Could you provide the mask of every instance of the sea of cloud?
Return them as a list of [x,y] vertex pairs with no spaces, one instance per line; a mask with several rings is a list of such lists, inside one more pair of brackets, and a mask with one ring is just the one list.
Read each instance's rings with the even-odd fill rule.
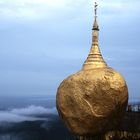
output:
[[39,117],[37,116],[46,115],[57,115],[57,113],[56,108],[47,108],[40,106],[36,106],[32,105],[30,106],[29,106],[25,108],[20,108],[16,109],[16,108],[10,110],[4,111],[0,111],[0,123],[4,122],[8,122],[10,123],[14,122],[14,123],[18,122],[29,121],[44,120],[47,120],[45,121],[49,120],[49,118]]

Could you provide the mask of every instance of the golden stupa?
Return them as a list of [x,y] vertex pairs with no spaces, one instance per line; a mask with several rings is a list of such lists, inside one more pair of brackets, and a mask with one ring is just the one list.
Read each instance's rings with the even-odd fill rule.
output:
[[77,135],[85,137],[99,135],[103,134],[108,131],[118,128],[120,125],[125,112],[128,101],[128,91],[126,83],[123,77],[117,72],[113,68],[108,67],[101,54],[98,43],[98,39],[99,27],[97,23],[97,3],[95,3],[95,18],[93,27],[92,40],[92,46],[89,54],[83,66],[82,70],[70,76],[63,81],[60,85],[57,92],[57,98],[56,100],[58,112],[60,116],[69,130],[73,133]]

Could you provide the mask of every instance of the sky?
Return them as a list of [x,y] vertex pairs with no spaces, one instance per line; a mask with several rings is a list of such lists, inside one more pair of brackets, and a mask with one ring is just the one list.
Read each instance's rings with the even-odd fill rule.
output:
[[[52,0],[0,0],[0,95],[8,96],[19,95],[17,96],[28,95],[50,95],[55,96],[58,87],[62,80],[68,76],[80,70],[89,52],[91,45],[91,38],[92,26],[94,18],[93,13],[93,6],[94,0]],[[108,65],[118,71],[125,77],[129,90],[129,99],[140,99],[140,88],[139,84],[140,70],[140,27],[139,29],[140,21],[140,0],[118,0],[114,1],[110,0],[97,0],[99,5],[98,10],[98,21],[100,28],[100,36],[99,43],[102,54]]]

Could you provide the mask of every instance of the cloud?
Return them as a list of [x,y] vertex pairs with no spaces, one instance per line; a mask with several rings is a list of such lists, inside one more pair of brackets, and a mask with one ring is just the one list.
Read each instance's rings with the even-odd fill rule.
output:
[[41,120],[41,118],[30,117],[17,115],[18,114],[13,114],[9,112],[5,112],[1,111],[0,114],[0,123],[3,122],[17,122],[30,121]]
[[[89,52],[91,37],[91,30],[93,15],[93,6],[92,1],[82,0],[5,0],[0,0],[0,18],[2,26],[0,26],[1,32],[0,36],[1,40],[1,53],[0,51],[1,75],[0,90],[2,94],[8,93],[15,94],[37,94],[50,92],[52,94],[56,93],[57,84],[68,75],[74,72],[80,68],[87,56]],[[139,69],[139,34],[139,28],[138,28],[140,20],[139,18],[140,8],[139,9],[140,1],[138,0],[119,0],[115,1],[109,0],[98,0],[99,5],[98,16],[99,24],[100,26],[101,50],[109,65],[121,70],[124,74],[128,75],[128,81],[132,81],[129,87],[136,87],[134,81],[138,78],[134,75],[139,74],[135,70],[129,69],[132,65],[137,64],[137,69]],[[3,22],[2,18],[14,21],[21,20],[27,21],[26,25],[14,23],[14,27],[10,22]],[[135,95],[136,90],[140,91],[139,86],[133,92]],[[33,21],[31,26],[28,21]],[[137,61],[136,61],[132,58],[137,58]],[[122,70],[123,67],[126,71]],[[36,23],[35,21],[41,21]]]
[[55,16],[56,18],[61,12],[62,16],[64,15],[70,11],[72,12],[75,8],[82,4],[85,0],[81,0],[81,2],[80,4],[80,0],[79,0],[76,2],[75,2],[72,0],[11,0],[13,1],[5,0],[1,0],[0,3],[0,18],[6,19],[31,20],[38,20],[46,18],[51,18]]
[[49,109],[51,108],[45,108],[41,106],[36,106],[32,105],[26,108],[14,109],[10,111],[12,114],[16,114],[21,115],[29,116],[32,115],[30,116],[35,115],[52,114],[56,114],[56,109],[55,108]]
[[55,108],[49,109],[50,108],[45,108],[41,106],[37,106],[31,105],[33,106],[30,106],[26,108],[17,109],[13,109],[8,111],[0,111],[0,123],[3,122],[18,122],[29,121],[42,120],[46,120],[50,118],[46,118],[36,117],[37,116],[46,115],[57,114],[57,112]]
[[60,9],[66,5],[66,1],[64,0],[32,0],[11,0],[13,1],[5,0],[1,0],[0,3],[0,17],[5,18],[16,18],[27,19],[37,19],[41,18],[45,16],[50,16],[54,9]]
[[[13,1],[5,0],[1,0],[0,3],[0,18],[6,19],[35,20],[40,20],[40,19],[56,17],[61,15],[62,16],[66,14],[69,15],[73,15],[73,16],[84,12],[86,13],[82,16],[86,15],[90,8],[92,9],[92,3],[85,0],[76,0],[78,1],[70,0],[11,0]],[[103,15],[108,15],[108,16],[116,13],[116,16],[119,12],[122,15],[118,14],[121,16],[126,14],[126,12],[128,13],[132,13],[136,11],[139,11],[139,7],[140,1],[134,0],[136,1],[125,0],[111,1],[113,0],[100,1],[98,0],[99,6],[100,4],[101,11]]]

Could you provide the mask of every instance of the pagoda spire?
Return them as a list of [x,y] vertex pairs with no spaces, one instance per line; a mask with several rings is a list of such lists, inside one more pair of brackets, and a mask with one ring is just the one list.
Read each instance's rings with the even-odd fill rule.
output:
[[92,44],[89,55],[88,56],[83,66],[83,69],[86,70],[90,69],[99,68],[107,67],[107,65],[104,60],[100,51],[98,43],[99,29],[99,27],[97,21],[97,10],[98,4],[95,2],[94,10],[95,14],[94,22],[92,30]]

